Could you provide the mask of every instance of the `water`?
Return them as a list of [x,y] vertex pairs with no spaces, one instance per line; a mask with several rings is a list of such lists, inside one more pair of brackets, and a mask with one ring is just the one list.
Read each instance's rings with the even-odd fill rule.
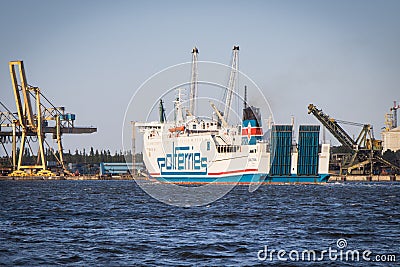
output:
[[323,263],[306,261],[279,261],[275,253],[272,260],[259,261],[257,253],[266,246],[271,250],[314,250],[321,256],[321,251],[330,247],[338,249],[336,242],[340,238],[344,238],[348,244],[345,249],[373,251],[370,257],[377,254],[395,254],[397,262],[386,263],[382,266],[399,265],[400,225],[399,203],[400,195],[400,183],[358,183],[315,185],[277,185],[261,186],[257,191],[250,193],[247,186],[238,186],[224,197],[207,206],[190,208],[173,207],[152,199],[132,181],[0,181],[0,265],[11,266],[37,266],[50,265],[91,266],[95,265],[108,266],[248,266],[268,264],[279,266],[376,266],[381,266],[376,263],[361,261],[331,261],[325,257]]

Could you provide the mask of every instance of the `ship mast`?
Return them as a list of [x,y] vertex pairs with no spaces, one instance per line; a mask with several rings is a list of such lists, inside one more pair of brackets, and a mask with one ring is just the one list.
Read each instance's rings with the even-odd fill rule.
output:
[[189,107],[189,113],[193,115],[195,114],[195,105],[197,90],[197,74],[198,76],[197,69],[197,58],[198,50],[195,46],[192,51],[192,63],[191,82],[190,94]]
[[227,95],[225,104],[224,117],[226,122],[228,122],[229,114],[231,106],[232,98],[233,93],[235,88],[236,77],[238,70],[238,60],[239,46],[235,46],[233,47],[232,58],[231,71],[228,85],[227,90]]
[[179,88],[177,89],[178,95],[175,101],[174,100],[175,108],[175,124],[179,124],[183,122],[182,102],[182,90],[184,90],[183,88]]

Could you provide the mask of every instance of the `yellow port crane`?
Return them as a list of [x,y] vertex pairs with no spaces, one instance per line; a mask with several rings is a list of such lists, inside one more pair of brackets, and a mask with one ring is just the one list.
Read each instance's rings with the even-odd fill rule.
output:
[[[0,133],[3,147],[3,142],[7,136],[12,138],[12,158],[13,171],[12,176],[24,176],[28,175],[43,176],[50,176],[55,175],[47,169],[44,146],[47,145],[50,149],[63,171],[67,173],[64,163],[63,157],[62,134],[82,134],[93,133],[98,130],[93,127],[74,127],[75,114],[65,113],[65,107],[55,107],[42,93],[40,88],[32,86],[27,83],[23,61],[12,61],[8,63],[17,112],[12,114],[7,108],[7,112],[0,112],[5,122],[7,118],[7,123],[2,123],[2,127]],[[24,156],[26,145],[37,156],[37,160],[35,164],[25,164],[23,155]],[[52,134],[57,143],[58,149],[56,154],[45,138],[47,134]],[[30,144],[32,140],[36,141],[37,153],[32,150],[34,150]],[[4,126],[13,129],[8,131],[3,130]],[[19,142],[19,147],[17,150],[17,142]]]
[[[381,157],[382,151],[382,141],[374,138],[372,125],[368,124],[363,124],[339,120],[332,118],[314,105],[309,103],[308,110],[308,114],[313,114],[330,132],[342,145],[350,150],[352,154],[350,160],[343,162],[341,174],[343,170],[347,173],[351,173],[355,169],[368,165],[370,166],[369,171],[372,176],[374,164],[379,163],[387,166],[396,171],[400,171],[400,167],[397,166],[389,162]],[[356,139],[351,138],[347,132],[341,127],[339,123],[362,127],[361,131]]]

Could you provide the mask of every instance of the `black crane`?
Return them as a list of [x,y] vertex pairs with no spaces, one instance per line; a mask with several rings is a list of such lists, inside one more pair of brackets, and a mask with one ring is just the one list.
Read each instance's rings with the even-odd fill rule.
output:
[[[309,103],[308,109],[308,113],[314,115],[330,132],[343,146],[351,150],[351,158],[343,163],[341,172],[351,173],[351,171],[360,167],[368,165],[370,166],[369,171],[372,175],[374,165],[378,162],[391,168],[396,171],[400,172],[400,167],[393,164],[382,158],[382,141],[374,138],[373,131],[373,127],[369,124],[363,124],[338,120],[332,118],[314,105]],[[362,127],[361,131],[356,139],[351,138],[347,132],[339,125],[339,123]]]

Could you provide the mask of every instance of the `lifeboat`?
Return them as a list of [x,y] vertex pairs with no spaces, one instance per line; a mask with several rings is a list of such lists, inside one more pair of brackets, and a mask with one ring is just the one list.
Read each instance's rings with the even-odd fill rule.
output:
[[173,133],[176,132],[183,132],[185,130],[185,126],[180,126],[178,127],[171,128],[170,127],[169,132]]

